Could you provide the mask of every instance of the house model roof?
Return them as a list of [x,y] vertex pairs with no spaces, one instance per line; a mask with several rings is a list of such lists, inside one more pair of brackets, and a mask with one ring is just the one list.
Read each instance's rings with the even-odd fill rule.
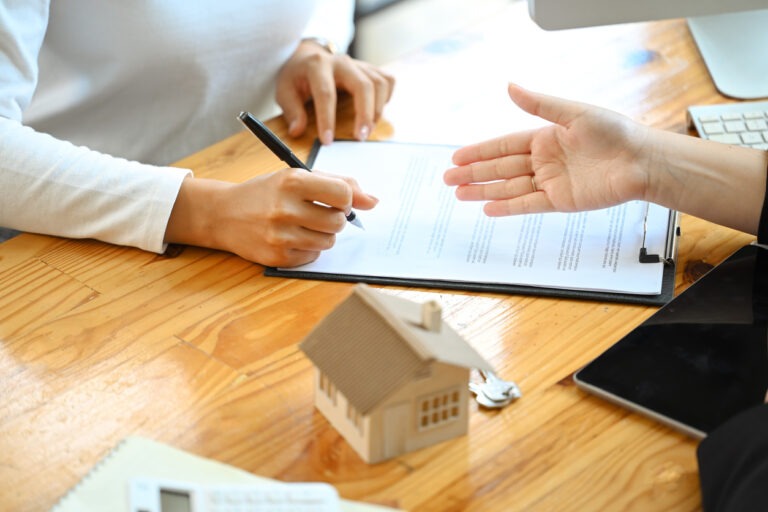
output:
[[[367,414],[393,392],[426,370],[433,362],[438,361],[462,367],[492,370],[491,365],[448,325],[442,322],[440,308],[435,302],[423,304],[379,292],[363,283],[353,287],[353,293],[320,323],[300,345],[301,349],[359,412]],[[431,319],[423,320],[424,313]]]

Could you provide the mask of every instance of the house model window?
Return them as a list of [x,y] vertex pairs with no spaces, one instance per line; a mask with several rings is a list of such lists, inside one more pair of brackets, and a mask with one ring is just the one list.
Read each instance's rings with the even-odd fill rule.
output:
[[350,296],[316,326],[300,346],[315,366],[315,406],[331,423],[365,461],[374,463],[465,434],[469,423],[469,393],[467,387],[470,369],[475,368],[492,371],[491,365],[442,320],[442,309],[435,300],[421,304],[378,291],[364,284],[354,286]]
[[318,381],[318,387],[321,392],[325,394],[328,399],[336,406],[337,400],[336,388],[327,376],[319,372]]
[[460,398],[461,394],[458,388],[446,391],[446,392],[426,397],[423,397],[419,400],[421,404],[418,418],[418,426],[420,430],[426,429],[439,426],[447,422],[458,420],[460,416]]

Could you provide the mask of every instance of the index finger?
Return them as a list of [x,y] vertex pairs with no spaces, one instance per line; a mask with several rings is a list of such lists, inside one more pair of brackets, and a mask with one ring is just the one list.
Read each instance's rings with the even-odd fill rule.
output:
[[530,130],[506,135],[460,148],[453,155],[452,160],[455,165],[461,166],[480,161],[489,160],[505,156],[530,153],[531,142],[533,138],[534,134],[537,130]]
[[329,206],[346,212],[351,208],[352,200],[352,188],[347,182],[340,178],[320,174],[315,172],[305,174],[302,180],[302,189],[298,192],[303,200],[313,202],[319,202]]
[[[379,202],[378,198],[364,191],[358,182],[354,178],[316,170],[313,170],[314,173],[331,177],[342,180],[349,185],[352,191],[352,204],[354,208],[358,208],[366,210],[372,209]],[[349,213],[346,210],[345,213]]]
[[347,59],[338,68],[336,74],[338,78],[338,84],[352,95],[354,104],[355,116],[355,135],[358,139],[365,140],[368,136],[374,123],[375,116],[376,100],[375,87],[371,78],[358,67],[354,63],[351,59]]
[[333,140],[335,128],[335,115],[337,103],[337,99],[335,81],[333,74],[333,70],[329,60],[325,59],[321,59],[309,67],[307,77],[309,84],[310,92],[314,105],[319,140],[324,144],[330,144]]

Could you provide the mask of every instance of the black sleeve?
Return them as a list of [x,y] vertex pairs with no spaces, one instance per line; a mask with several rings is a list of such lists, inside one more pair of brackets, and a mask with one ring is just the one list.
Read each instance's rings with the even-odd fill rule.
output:
[[703,510],[707,512],[728,511],[768,510],[768,405],[762,405],[745,411],[734,417],[708,435],[700,444],[697,451]]
[[760,217],[757,236],[757,242],[760,244],[768,244],[768,179],[766,179],[766,193],[764,197],[764,200]]

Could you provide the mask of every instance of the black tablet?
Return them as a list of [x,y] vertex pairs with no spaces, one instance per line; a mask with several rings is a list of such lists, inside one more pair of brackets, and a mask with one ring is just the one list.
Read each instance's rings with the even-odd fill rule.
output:
[[590,392],[654,418],[700,439],[734,415],[764,401],[768,385],[768,250],[755,245],[749,245],[739,250],[704,276],[605,352],[574,375],[577,385]]

